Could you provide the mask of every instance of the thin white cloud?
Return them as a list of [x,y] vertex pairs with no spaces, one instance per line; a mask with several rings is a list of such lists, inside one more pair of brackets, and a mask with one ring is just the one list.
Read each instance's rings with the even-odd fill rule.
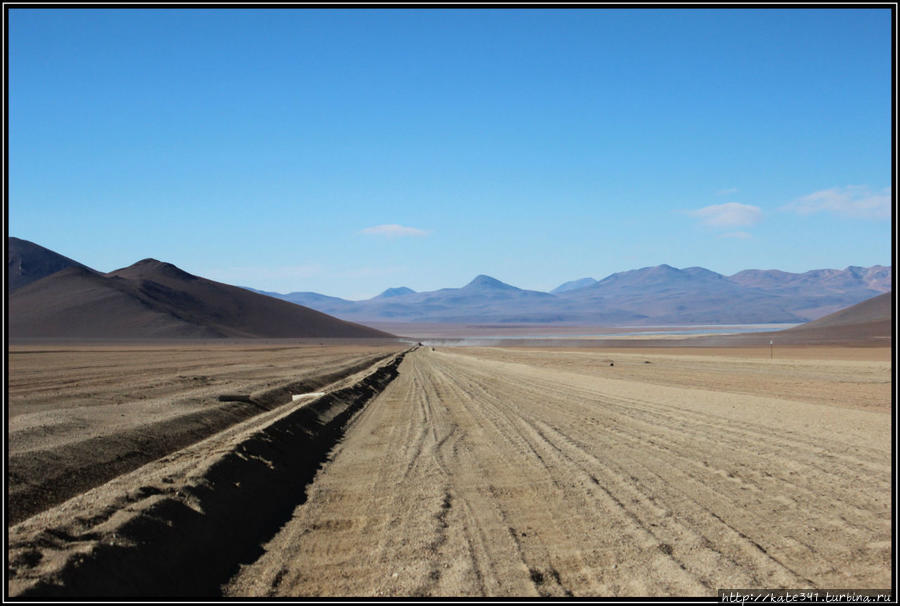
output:
[[723,233],[718,236],[721,238],[748,239],[752,237],[749,233],[741,231],[731,232]]
[[891,188],[885,188],[879,191],[873,191],[867,186],[854,186],[838,187],[818,191],[800,198],[781,208],[803,215],[807,215],[822,212],[828,212],[852,218],[879,219],[888,219],[891,215]]
[[717,196],[725,196],[737,193],[739,191],[737,187],[733,187],[729,188],[721,189],[715,192]]
[[698,217],[704,225],[715,227],[729,227],[750,226],[759,222],[763,216],[760,207],[733,202],[723,204],[707,206],[696,210],[686,211],[689,215]]
[[382,236],[391,238],[400,237],[415,236],[419,237],[428,235],[428,231],[417,228],[393,224],[385,224],[364,228],[359,232],[364,234]]

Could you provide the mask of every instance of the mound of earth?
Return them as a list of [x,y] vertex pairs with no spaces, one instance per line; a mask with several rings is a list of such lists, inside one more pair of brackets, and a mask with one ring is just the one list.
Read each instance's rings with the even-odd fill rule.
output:
[[810,322],[782,331],[785,336],[824,340],[865,340],[883,338],[889,339],[892,333],[892,292],[888,292]]
[[13,237],[8,237],[8,259],[7,263],[8,291],[12,292],[33,282],[64,269],[71,267],[87,268],[80,263],[29,241]]
[[9,335],[13,338],[217,338],[221,337],[242,338],[385,338],[393,335],[372,328],[344,321],[311,309],[190,274],[169,263],[146,259],[125,268],[104,274],[79,265],[67,267],[15,290],[9,298]]

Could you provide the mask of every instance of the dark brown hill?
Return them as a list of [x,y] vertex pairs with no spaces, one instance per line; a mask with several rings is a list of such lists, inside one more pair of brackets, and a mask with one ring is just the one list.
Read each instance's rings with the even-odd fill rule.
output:
[[776,348],[780,345],[804,345],[875,346],[890,346],[892,342],[892,291],[876,296],[813,321],[780,331],[751,333],[705,337],[684,340],[684,344],[698,346],[767,346],[772,340]]
[[9,236],[7,245],[8,255],[7,265],[8,287],[8,292],[12,292],[35,281],[69,267],[87,267],[80,263],[29,241]]
[[104,275],[83,267],[69,267],[16,290],[9,298],[9,333],[12,338],[46,337],[51,338],[254,338],[391,338],[389,334],[364,326],[344,321],[304,307],[189,274],[170,264],[151,259],[146,259],[128,267]]
[[848,341],[880,339],[890,339],[892,332],[892,292],[887,292],[826,316],[781,332],[784,336],[812,341],[816,340],[825,341],[847,340]]

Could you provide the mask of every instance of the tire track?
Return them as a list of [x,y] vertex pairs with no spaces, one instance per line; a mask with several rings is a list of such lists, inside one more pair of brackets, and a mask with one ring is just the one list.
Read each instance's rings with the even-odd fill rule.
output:
[[[267,548],[267,555],[244,569],[228,595],[321,596],[590,596],[713,595],[718,587],[886,587],[890,585],[890,459],[881,439],[846,449],[841,422],[813,418],[804,435],[780,423],[781,415],[814,413],[811,405],[784,401],[781,408],[761,408],[749,423],[733,402],[757,402],[752,397],[635,383],[634,396],[625,393],[629,383],[592,382],[590,378],[423,349],[406,356],[396,380],[353,421],[332,459],[312,484],[308,500]],[[833,408],[874,432],[885,431],[866,416]]]
[[[842,543],[846,543],[848,539],[860,541],[859,537],[848,537],[847,535],[858,529],[861,530],[867,530],[863,534],[868,536],[862,537],[871,540],[874,534],[871,530],[861,526],[858,528],[847,520],[846,516],[841,516],[844,523],[842,530],[843,536],[839,537]],[[730,504],[726,501],[722,501],[719,495],[714,495],[717,497],[713,502],[719,501],[721,505],[713,507],[710,511],[719,511],[718,519],[722,519],[721,514],[723,510],[726,511],[733,508],[733,504]],[[679,464],[683,462],[693,462],[691,457],[685,457],[683,452],[674,452],[673,464]],[[637,435],[630,436],[636,447],[646,451],[648,441],[637,436]],[[765,541],[772,545],[776,545],[780,542],[783,543],[786,541],[779,541],[779,536],[768,533],[766,536],[770,537]],[[889,514],[884,514],[884,524],[880,529],[880,533],[889,532]],[[853,507],[845,502],[839,502],[836,508],[843,508],[846,514],[848,509],[851,511],[857,511]],[[767,522],[757,519],[750,524],[755,528],[765,528]],[[704,491],[708,489],[704,482],[697,480],[697,485],[696,490]],[[568,429],[572,435],[576,434],[579,426],[573,426]],[[796,526],[796,520],[791,520],[791,523],[786,527],[789,531]],[[822,482],[821,479],[818,484],[820,491],[817,501],[823,500],[821,492]],[[793,544],[804,546],[801,541],[793,540]],[[868,523],[871,524],[871,512],[863,512],[868,514]],[[631,459],[636,460],[633,453],[638,451],[629,451]],[[509,394],[510,386],[506,386],[504,393]],[[834,549],[824,549],[826,553],[831,551],[833,556]],[[831,541],[825,542],[825,546],[828,547],[828,542],[833,542],[834,537],[830,537]],[[760,551],[767,552],[766,548],[760,548]],[[821,557],[823,550],[818,550]],[[709,503],[703,507],[710,508]],[[560,413],[555,408],[554,413]],[[651,445],[656,446],[651,439]],[[704,478],[707,482],[708,483],[709,478]],[[817,551],[814,549],[809,549],[809,551]],[[729,517],[734,517],[733,512]],[[810,499],[804,499],[804,501],[810,501]],[[758,544],[754,540],[752,544]],[[738,534],[743,531],[737,530]],[[656,462],[657,466],[661,461]],[[695,479],[692,476],[691,480]],[[745,527],[748,524],[744,523]],[[611,458],[607,457],[607,460]]]

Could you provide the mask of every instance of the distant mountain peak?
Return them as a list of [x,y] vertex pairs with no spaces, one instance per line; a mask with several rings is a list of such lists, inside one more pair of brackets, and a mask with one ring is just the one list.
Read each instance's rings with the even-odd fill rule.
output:
[[484,288],[495,289],[520,290],[515,287],[500,281],[490,276],[483,274],[479,274],[463,288],[468,289],[486,289]]
[[617,272],[612,274],[600,282],[613,278],[621,278],[626,277],[631,278],[652,276],[650,277],[673,276],[681,273],[681,270],[666,264],[662,264],[654,266],[649,266],[636,269]]
[[144,276],[155,274],[159,274],[173,278],[191,280],[196,279],[197,277],[179,268],[171,263],[165,262],[152,258],[145,258],[125,268],[110,272],[110,275],[127,276],[139,275]]
[[390,298],[404,295],[409,294],[413,294],[417,291],[404,286],[405,287],[395,287],[389,288],[385,290],[374,298]]
[[59,271],[72,266],[87,267],[78,262],[32,242],[18,238],[10,236],[8,240],[8,256],[7,265],[8,287],[10,292]]
[[696,277],[700,277],[725,280],[723,275],[708,269],[698,266],[694,266],[679,270],[682,272]]
[[588,287],[598,283],[596,279],[589,277],[568,281],[562,284],[550,291],[551,293],[556,294],[570,291]]
[[666,264],[661,264],[656,266],[645,268],[650,271],[657,272],[664,272],[669,273],[682,271],[670,265]]
[[176,266],[170,263],[161,261],[154,258],[145,258],[129,266],[132,268],[161,269],[178,269]]
[[748,286],[770,291],[778,291],[783,294],[790,293],[794,295],[805,291],[814,286],[825,289],[830,292],[857,292],[861,295],[891,291],[892,279],[890,266],[879,266],[863,267],[850,265],[843,270],[831,269],[818,269],[800,273],[792,273],[779,270],[745,270],[728,277],[729,281],[744,286]]

